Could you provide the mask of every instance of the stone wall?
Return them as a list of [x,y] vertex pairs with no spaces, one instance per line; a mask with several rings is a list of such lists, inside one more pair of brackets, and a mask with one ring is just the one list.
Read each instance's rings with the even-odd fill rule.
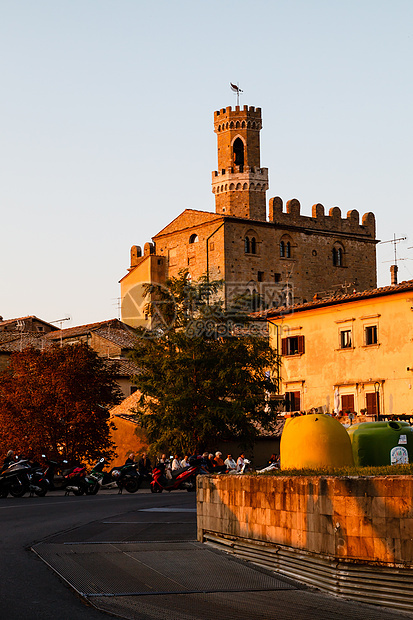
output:
[[225,537],[234,537],[289,547],[314,554],[319,554],[341,561],[356,561],[383,566],[395,566],[413,569],[413,476],[364,477],[331,477],[229,476],[199,476],[197,501],[198,509],[198,539],[202,541],[206,533],[212,533]]

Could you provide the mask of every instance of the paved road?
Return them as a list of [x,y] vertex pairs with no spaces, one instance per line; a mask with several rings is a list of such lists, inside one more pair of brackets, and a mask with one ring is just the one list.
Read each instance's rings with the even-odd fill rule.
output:
[[[0,616],[9,620],[44,620],[109,619],[110,614],[134,620],[208,620],[214,618],[229,620],[392,620],[406,615],[339,600],[294,583],[267,571],[257,570],[249,565],[195,542],[195,498],[193,494],[182,492],[158,495],[141,491],[134,495],[102,492],[92,497],[64,497],[58,492],[39,498],[4,499],[0,501],[1,544],[0,585]],[[46,561],[70,583],[72,588],[47,565]],[[97,610],[90,602],[107,612]]]
[[[50,620],[99,619],[108,618],[107,614],[102,613],[87,605],[53,574],[50,570],[30,549],[33,544],[59,532],[65,532],[94,521],[112,517],[128,511],[133,511],[139,506],[153,505],[151,494],[143,493],[134,495],[126,494],[119,495],[115,492],[103,493],[90,497],[64,497],[61,491],[50,494],[43,498],[33,497],[25,497],[17,499],[7,498],[0,501],[0,523],[1,529],[0,558],[0,616],[9,620]],[[168,500],[172,503],[178,499],[171,496]],[[194,505],[194,498],[184,499]]]

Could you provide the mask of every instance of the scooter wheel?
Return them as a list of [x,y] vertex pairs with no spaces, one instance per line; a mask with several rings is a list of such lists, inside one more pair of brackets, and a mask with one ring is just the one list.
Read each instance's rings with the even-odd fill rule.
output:
[[163,489],[158,486],[155,486],[151,485],[151,492],[154,493],[162,493]]
[[83,489],[79,489],[77,490],[73,490],[73,494],[76,496],[80,496],[83,495]]
[[99,489],[99,485],[100,484],[96,483],[95,484],[86,488],[86,494],[89,495],[95,495],[98,493]]
[[27,486],[23,484],[22,485],[18,484],[14,484],[9,487],[10,495],[11,495],[16,498],[19,498],[25,495],[25,494],[28,490]]
[[124,488],[130,493],[134,493],[137,492],[140,486],[140,482],[138,479],[132,478],[127,480],[126,480],[124,484]]
[[44,497],[46,495],[48,488],[48,484],[45,482],[41,481],[37,483],[37,486],[41,489],[35,491],[35,495],[40,497]]

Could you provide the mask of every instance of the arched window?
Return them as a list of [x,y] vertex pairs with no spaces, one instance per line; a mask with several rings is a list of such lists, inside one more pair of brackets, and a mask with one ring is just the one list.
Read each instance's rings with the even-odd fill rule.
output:
[[250,241],[248,236],[246,236],[244,240],[244,252],[246,253],[250,253]]
[[255,237],[252,237],[251,240],[251,252],[252,254],[256,254],[256,241]]
[[243,141],[239,138],[236,138],[233,145],[233,154],[234,164],[238,166],[243,166],[244,164],[244,145]]
[[199,240],[198,236],[194,233],[190,236],[189,241],[189,243],[192,244],[198,242]]
[[292,254],[293,246],[291,240],[291,238],[287,235],[283,235],[282,239],[280,241],[280,257],[283,258],[292,258]]
[[344,254],[343,249],[339,246],[335,247],[333,247],[332,254],[333,261],[333,265],[338,267],[342,267],[344,263],[343,258],[344,258]]
[[288,241],[286,244],[286,256],[287,258],[291,258],[291,243]]

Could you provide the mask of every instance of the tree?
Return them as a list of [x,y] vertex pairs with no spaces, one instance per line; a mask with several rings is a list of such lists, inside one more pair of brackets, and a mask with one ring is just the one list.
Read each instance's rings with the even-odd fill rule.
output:
[[11,447],[26,454],[30,452],[37,457],[44,451],[52,458],[61,457],[71,460],[92,460],[100,456],[111,457],[114,452],[111,439],[108,407],[119,402],[121,396],[116,380],[116,368],[108,366],[91,348],[83,344],[59,347],[55,346],[43,351],[29,348],[11,356],[10,365],[0,373],[0,440],[4,448]]
[[141,337],[132,355],[141,370],[134,380],[141,394],[136,411],[139,422],[145,429],[154,449],[175,451],[180,453],[211,448],[220,440],[235,440],[244,445],[251,444],[262,429],[271,429],[274,416],[268,405],[268,395],[277,391],[277,386],[271,379],[271,370],[277,362],[277,355],[269,346],[268,337],[260,335],[261,329],[254,328],[246,314],[224,309],[219,293],[220,282],[207,283],[204,278],[196,283],[189,283],[187,272],[183,271],[179,276],[168,281],[166,287],[150,287],[151,300],[146,311],[156,320],[152,331],[138,330]]

